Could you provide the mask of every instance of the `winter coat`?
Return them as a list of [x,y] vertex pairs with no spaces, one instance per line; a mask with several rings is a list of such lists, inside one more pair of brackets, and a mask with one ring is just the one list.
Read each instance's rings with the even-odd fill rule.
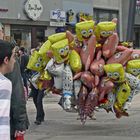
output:
[[11,135],[14,135],[16,129],[17,130],[21,130],[19,131],[26,130],[28,128],[29,124],[29,123],[26,110],[26,100],[25,100],[23,84],[20,72],[20,67],[18,61],[15,62],[15,63],[13,72],[5,75],[7,78],[11,80],[12,84],[12,89],[11,104],[10,119],[10,123]]

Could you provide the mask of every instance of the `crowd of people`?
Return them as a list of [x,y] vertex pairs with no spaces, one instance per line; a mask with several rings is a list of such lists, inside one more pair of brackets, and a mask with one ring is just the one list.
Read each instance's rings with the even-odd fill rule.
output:
[[[20,137],[24,138],[25,131],[27,130],[29,126],[29,122],[26,108],[26,104],[27,98],[31,97],[32,96],[37,111],[36,112],[36,118],[34,123],[39,126],[43,120],[44,122],[44,117],[45,115],[43,107],[43,103],[42,101],[44,96],[44,92],[45,91],[36,89],[28,79],[29,77],[29,73],[34,75],[34,71],[27,71],[26,68],[27,65],[29,60],[29,55],[27,55],[25,48],[21,47],[18,47],[15,41],[11,41],[11,42],[4,41],[4,33],[2,24],[0,24],[0,138],[3,138],[3,140],[17,140],[19,136]],[[29,88],[29,84],[30,86],[30,91]]]

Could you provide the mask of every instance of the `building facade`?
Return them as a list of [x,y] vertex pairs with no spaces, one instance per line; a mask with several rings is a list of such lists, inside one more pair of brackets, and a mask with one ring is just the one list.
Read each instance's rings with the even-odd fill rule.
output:
[[52,10],[61,9],[62,9],[62,0],[11,0],[0,0],[0,22],[4,25],[5,33],[6,40],[11,40],[9,39],[14,38],[17,42],[19,46],[29,47],[29,48],[33,47],[37,47],[39,41],[40,42],[44,42],[47,36],[55,32],[56,26],[63,26],[61,25],[56,25],[55,22],[58,23],[60,23],[57,21],[53,22],[53,25],[49,25],[51,24],[50,13]]
[[93,0],[63,0],[63,9],[66,13],[66,21],[67,29],[72,31],[74,34],[75,30],[74,27],[77,22],[79,22],[81,18],[83,18],[89,20],[91,19],[92,21],[93,17]]
[[[74,32],[74,25],[78,22],[83,18],[88,19],[86,20],[92,19],[96,21],[97,23],[101,21],[109,21],[116,17],[118,20],[117,32],[118,30],[120,41],[127,41],[127,33],[129,17],[130,2],[131,0],[11,0],[0,0],[0,22],[4,25],[5,33],[5,40],[9,40],[13,37],[17,42],[19,46],[23,46],[29,48],[37,47],[39,42],[44,42],[48,36],[56,32],[64,31],[68,29]],[[140,46],[140,9],[138,5],[140,0],[137,0],[137,5],[136,9],[135,20],[133,28],[134,28],[133,36],[136,47]]]
[[[135,47],[139,48],[140,46],[140,0],[136,0],[137,1],[135,9],[132,5],[131,5],[135,0],[93,0],[93,16],[94,18],[97,22],[102,21],[110,20],[115,17],[118,18],[118,30],[120,41],[129,41],[133,41],[135,46]],[[131,23],[133,27],[130,27],[130,23],[129,23],[132,18],[132,14],[130,13],[130,8],[132,13],[133,10],[135,11],[135,14],[133,16],[134,21],[135,22]],[[127,38],[129,28],[132,28],[132,39],[130,40]],[[134,9],[132,10],[133,7]],[[131,18],[130,16],[131,14]]]
[[137,0],[136,7],[135,21],[134,28],[134,39],[136,47],[139,47],[140,49],[140,0]]

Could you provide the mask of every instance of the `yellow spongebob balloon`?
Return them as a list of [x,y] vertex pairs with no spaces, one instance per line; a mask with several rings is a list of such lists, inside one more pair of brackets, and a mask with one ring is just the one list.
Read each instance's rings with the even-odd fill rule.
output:
[[40,77],[38,79],[37,83],[38,89],[42,90],[43,89],[44,89],[43,85],[45,82],[49,82],[48,83],[45,88],[47,90],[51,89],[50,88],[49,83],[50,80],[52,80],[52,78],[50,74],[46,71],[44,71],[40,73]]
[[115,106],[116,109],[122,109],[122,108],[124,104],[127,100],[130,95],[131,89],[128,84],[129,83],[125,82],[123,84],[122,82],[120,86],[119,84],[119,86],[115,92],[116,96],[116,100],[117,99],[114,106]]
[[57,33],[52,35],[48,37],[48,40],[53,44],[57,42],[66,38],[66,32],[61,32],[63,33]]
[[78,53],[74,50],[72,50],[69,55],[69,59],[71,68],[74,72],[80,72],[82,68],[82,65],[80,57]]
[[41,55],[36,51],[34,51],[29,60],[28,65],[27,63],[27,68],[38,72],[42,71],[44,68],[44,66],[43,65],[44,61]]
[[43,71],[40,76],[39,79],[42,80],[51,80],[52,78],[50,74],[49,75],[48,71]]
[[44,60],[43,64],[44,68],[50,59],[47,55],[47,51],[50,51],[51,49],[51,43],[48,39],[41,47],[39,50],[39,53],[43,60]]
[[140,75],[140,59],[135,59],[137,60],[130,60],[127,64],[126,68],[126,72],[127,72],[135,76],[136,76]]
[[99,22],[96,27],[95,30],[95,34],[97,41],[101,40],[101,39],[109,37],[111,35],[112,35],[116,28],[116,23],[112,22],[108,22],[110,21],[106,22],[108,21],[104,22]]
[[124,69],[122,65],[118,63],[112,63],[114,64],[110,64],[104,65],[104,69],[106,73],[108,78],[113,81],[116,82],[121,82],[125,81],[125,73]]
[[49,52],[51,45],[51,43],[48,39],[41,47],[39,50],[39,53],[42,54],[46,54],[47,52],[48,50]]
[[76,34],[79,41],[83,41],[84,39],[88,40],[91,36],[92,35],[94,30],[94,26],[95,22],[92,20],[88,21],[86,21],[80,22],[76,24]]
[[68,39],[64,39],[64,40],[59,41],[55,43],[51,46],[52,52],[53,50],[53,55],[56,63],[62,63],[68,60],[69,58],[69,50]]
[[139,79],[140,79],[140,74],[136,77]]

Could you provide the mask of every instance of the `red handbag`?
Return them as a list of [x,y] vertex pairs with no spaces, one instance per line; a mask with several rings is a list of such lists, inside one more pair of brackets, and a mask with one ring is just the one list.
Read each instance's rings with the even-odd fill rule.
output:
[[24,140],[24,135],[20,136],[18,136],[17,135],[16,140]]

